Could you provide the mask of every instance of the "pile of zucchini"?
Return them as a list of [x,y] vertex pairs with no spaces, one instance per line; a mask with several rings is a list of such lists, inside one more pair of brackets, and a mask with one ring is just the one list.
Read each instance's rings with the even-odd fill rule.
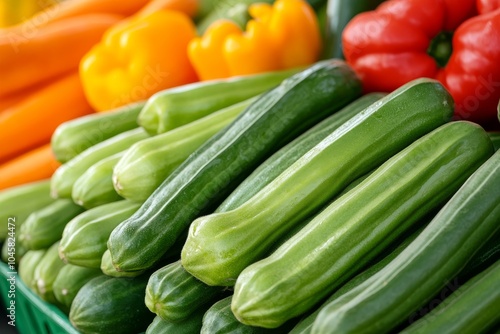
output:
[[[52,141],[53,151],[62,164],[51,179],[1,191],[2,217],[16,216],[18,236],[14,255],[5,241],[1,259],[15,255],[21,280],[44,300],[61,308],[81,333],[344,333],[485,333],[500,325],[500,153],[494,143],[497,136],[468,121],[452,121],[454,102],[438,80],[417,79],[388,94],[375,93],[363,95],[360,80],[349,66],[339,60],[325,60],[306,68],[193,84],[160,92],[147,101],[70,121],[57,128]],[[0,239],[5,240],[9,233],[1,225]]]

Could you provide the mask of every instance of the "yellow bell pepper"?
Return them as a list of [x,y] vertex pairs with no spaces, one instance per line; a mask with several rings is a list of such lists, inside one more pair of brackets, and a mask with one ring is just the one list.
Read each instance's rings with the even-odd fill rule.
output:
[[80,76],[86,96],[92,107],[99,111],[109,110],[133,102],[147,99],[156,92],[169,88],[193,82],[199,80],[187,56],[187,45],[196,35],[196,27],[189,17],[181,12],[162,10],[147,16],[131,18],[113,27],[104,34],[102,41],[91,49],[88,54],[84,56],[80,63]]
[[[229,68],[224,58],[223,47],[227,37],[232,34],[237,33],[241,33],[241,30],[237,24],[229,20],[222,19],[216,21],[208,27],[203,37],[193,39],[189,45],[188,53],[191,61],[195,67],[197,73],[200,80],[205,80],[225,78],[230,76]],[[210,64],[210,66],[196,66],[199,64]]]
[[305,0],[278,0],[272,5],[265,3],[254,3],[249,8],[249,13],[252,18],[247,24],[245,31],[241,31],[235,25],[231,26],[227,21],[216,21],[207,29],[202,37],[196,38],[189,44],[189,57],[201,80],[206,80],[271,71],[280,70],[311,64],[319,58],[321,46],[321,38],[318,21],[313,9]]

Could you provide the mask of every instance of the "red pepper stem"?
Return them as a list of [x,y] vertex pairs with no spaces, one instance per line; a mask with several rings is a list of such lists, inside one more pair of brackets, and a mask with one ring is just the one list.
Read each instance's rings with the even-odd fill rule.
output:
[[445,67],[452,53],[452,42],[453,32],[443,31],[431,40],[427,53],[435,59],[439,67]]

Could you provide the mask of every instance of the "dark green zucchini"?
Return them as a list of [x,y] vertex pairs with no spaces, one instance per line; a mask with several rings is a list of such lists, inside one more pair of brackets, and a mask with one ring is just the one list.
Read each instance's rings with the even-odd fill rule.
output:
[[361,84],[352,69],[343,62],[336,60],[330,60],[318,63],[303,71],[283,81],[281,85],[263,95],[239,115],[237,119],[198,149],[171,174],[156,190],[132,217],[120,224],[111,234],[108,245],[115,267],[119,270],[130,271],[141,270],[152,266],[168,249],[195,218],[212,210],[254,169],[273,153],[306,130],[358,97],[361,93]]
[[135,334],[145,331],[154,318],[154,314],[150,312],[144,304],[145,290],[148,278],[147,275],[134,278],[116,278],[103,275],[94,278],[87,282],[78,292],[73,301],[69,315],[69,318],[74,327],[83,334],[97,333],[114,334]]
[[488,132],[489,136],[493,143],[496,150],[500,149],[500,132]]
[[145,303],[149,310],[164,319],[176,322],[190,317],[192,313],[204,305],[215,301],[221,295],[223,288],[207,286],[185,271],[179,260],[159,269],[150,276],[146,290],[146,294]]
[[485,131],[476,124],[468,122],[452,122],[442,126],[419,139],[389,159],[357,186],[326,208],[294,236],[283,244],[270,256],[245,268],[239,276],[235,286],[232,308],[237,318],[244,323],[256,326],[275,327],[292,318],[303,314],[356,273],[427,215],[445,203],[477,168],[492,155],[493,147]]
[[193,313],[189,318],[179,321],[175,322],[163,319],[157,315],[153,321],[148,327],[145,334],[195,334],[199,333],[202,326],[202,322],[203,316],[206,310],[202,308],[195,311]]
[[419,138],[443,124],[450,119],[453,111],[452,98],[439,82],[429,79],[423,79],[410,82],[371,105],[350,119],[311,148],[277,177],[241,206],[231,211],[213,214],[198,218],[191,224],[186,242],[181,254],[182,264],[188,272],[209,285],[234,285],[237,277],[245,267],[267,255],[269,249],[282,235],[308,217],[315,214],[352,182],[356,179],[378,167],[386,160]]
[[[352,290],[326,306],[319,314],[314,323],[312,333],[338,332],[345,333],[357,333],[361,330],[365,333],[374,333],[389,332],[434,296],[472,259],[474,255],[500,227],[500,186],[500,151],[496,151],[494,155],[473,173],[417,238],[397,257],[382,270]],[[475,150],[476,146],[469,146],[469,150]]]
[[442,302],[428,314],[418,320],[402,331],[401,334],[439,334],[443,333],[456,334],[467,334],[486,333],[500,323],[500,291],[499,287],[500,279],[500,261],[497,261],[488,268],[474,277],[459,288]]
[[367,107],[387,94],[380,93],[371,93],[361,97],[319,123],[282,148],[270,157],[250,174],[224,201],[216,210],[216,212],[224,212],[234,209],[238,207],[249,199],[280,174],[309,150],[343,124],[348,120]]

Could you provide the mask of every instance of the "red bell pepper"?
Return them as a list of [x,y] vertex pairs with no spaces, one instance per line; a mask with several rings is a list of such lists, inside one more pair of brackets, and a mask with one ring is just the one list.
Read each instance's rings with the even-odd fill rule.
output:
[[358,73],[363,80],[365,91],[392,91],[407,82],[420,77],[439,79],[455,99],[455,118],[471,120],[486,125],[497,124],[496,109],[500,96],[500,10],[484,15],[476,15],[476,0],[392,0],[384,3],[375,10],[357,15],[346,27],[343,33],[343,46],[346,60]]
[[479,14],[483,14],[491,12],[496,10],[500,8],[500,0],[477,0],[477,9]]

